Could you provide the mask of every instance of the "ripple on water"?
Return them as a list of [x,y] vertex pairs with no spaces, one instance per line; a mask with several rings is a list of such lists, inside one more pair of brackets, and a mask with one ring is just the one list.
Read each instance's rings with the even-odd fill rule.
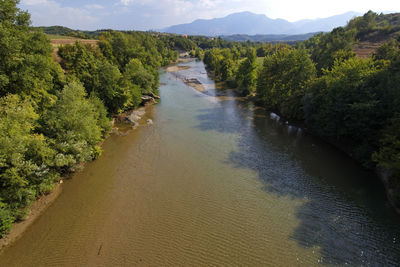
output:
[[[158,106],[150,107],[143,120],[153,119],[154,125],[139,128],[126,136],[111,136],[104,144],[104,153],[100,159],[88,164],[84,170],[65,183],[63,194],[17,243],[4,251],[0,258],[0,266],[292,266],[343,265],[396,266],[400,261],[399,248],[392,238],[400,238],[399,219],[387,208],[383,192],[370,176],[341,153],[302,132],[297,128],[288,126],[261,110],[245,102],[236,102],[235,98],[218,99],[214,97],[201,95],[168,73],[162,73],[160,78],[162,101]],[[182,71],[184,75],[203,81],[212,92],[213,83],[205,75],[203,62],[190,62],[184,64],[193,68]]]

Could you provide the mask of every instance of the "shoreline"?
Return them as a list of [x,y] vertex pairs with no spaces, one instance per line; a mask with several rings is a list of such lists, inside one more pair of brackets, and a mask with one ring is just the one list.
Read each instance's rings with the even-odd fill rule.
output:
[[[337,143],[331,141],[327,139],[314,134],[312,131],[308,130],[302,122],[295,122],[287,120],[278,113],[270,110],[268,110],[258,104],[254,96],[250,96],[246,97],[240,97],[240,101],[248,101],[253,103],[256,107],[261,108],[268,112],[277,114],[283,121],[289,122],[289,125],[294,126],[300,128],[309,134],[316,138],[318,138],[327,143],[331,145],[349,157],[354,160],[360,165],[367,170],[375,174],[378,180],[382,183],[386,196],[388,202],[396,213],[400,216],[400,204],[399,200],[395,198],[395,193],[389,184],[389,180],[390,170],[379,168],[381,167],[376,167],[373,169],[365,168],[360,161],[353,156],[351,152],[347,149],[345,145],[341,145]],[[213,74],[206,68],[207,75],[213,80]],[[219,89],[222,91],[232,90],[235,91],[234,89],[227,88],[223,86]],[[216,84],[218,82],[214,81]]]
[[62,192],[62,186],[64,178],[60,178],[60,180],[56,183],[55,187],[49,194],[38,197],[29,208],[29,213],[26,219],[18,222],[14,222],[10,231],[7,235],[3,236],[0,240],[0,255],[5,248],[11,245],[15,242],[20,238],[21,238],[28,228],[49,208],[54,202]]
[[[14,242],[18,241],[34,222],[55,202],[62,192],[63,181],[76,173],[76,171],[60,177],[58,181],[54,183],[55,185],[54,189],[48,194],[39,196],[29,207],[29,212],[26,218],[23,220],[13,223],[10,231],[0,239],[0,255],[5,248],[11,246]],[[116,134],[120,136],[125,136],[131,131],[136,129],[139,125],[139,122],[146,112],[146,107],[153,104],[148,103],[147,105],[141,106],[136,109],[127,111],[125,113],[113,116],[113,118],[110,122],[112,125],[112,129],[110,130],[110,134]],[[99,145],[102,146],[103,143],[108,137],[101,141]],[[84,166],[87,162],[76,165],[78,166],[82,165]],[[147,121],[147,125],[151,124]]]
[[184,66],[173,65],[166,67],[166,71],[169,72],[177,72],[183,70],[188,69],[191,67],[189,66]]

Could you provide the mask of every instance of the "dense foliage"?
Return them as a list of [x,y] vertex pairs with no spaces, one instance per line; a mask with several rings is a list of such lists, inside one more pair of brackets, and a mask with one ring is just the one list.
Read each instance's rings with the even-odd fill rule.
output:
[[297,120],[301,120],[304,116],[302,102],[307,87],[310,80],[314,78],[316,74],[315,66],[304,49],[282,49],[271,55],[265,57],[263,65],[258,77],[257,88],[257,95],[261,103],[267,108],[278,112],[285,117],[291,118]]
[[[39,195],[50,192],[61,175],[73,171],[82,163],[98,157],[101,152],[99,144],[111,128],[110,115],[137,107],[141,102],[142,94],[157,93],[159,67],[177,59],[177,54],[166,40],[152,34],[129,32],[125,33],[109,31],[98,33],[99,39],[98,46],[79,44],[63,46],[59,48],[60,64],[53,60],[53,48],[45,34],[29,26],[30,15],[18,9],[18,0],[0,0],[0,184],[0,236],[6,234],[14,221],[23,219],[27,214],[29,206]],[[54,31],[66,31],[65,34],[72,34],[65,29],[54,27]]]
[[[292,46],[281,44],[241,43],[229,42],[220,38],[189,37],[151,33],[104,31],[95,32],[99,40],[98,45],[84,45],[80,43],[59,47],[58,54],[62,60],[59,65],[52,57],[53,48],[43,32],[32,29],[29,25],[30,15],[17,8],[18,0],[0,0],[0,236],[8,232],[12,223],[25,217],[29,206],[39,195],[50,192],[59,176],[76,169],[79,164],[100,156],[101,150],[98,144],[109,132],[111,115],[136,107],[140,104],[142,95],[158,93],[158,68],[178,59],[176,49],[191,51],[192,55],[202,58],[215,79],[223,82],[243,95],[255,96],[260,104],[290,120],[303,121],[306,127],[316,134],[342,147],[365,165],[372,168],[379,166],[389,171],[389,185],[400,202],[400,39],[389,39],[368,59],[358,59],[351,49],[359,39],[392,37],[398,29],[398,16],[377,14],[370,12],[349,22],[345,28],[338,28],[327,34],[318,34],[306,41]],[[63,28],[54,28],[54,32],[64,31],[66,35],[74,34]]]
[[[289,120],[302,121],[307,128],[315,134],[342,148],[367,167],[371,168],[382,167],[389,172],[389,187],[396,195],[396,201],[400,204],[400,53],[400,37],[392,38],[399,32],[400,14],[379,15],[370,11],[363,16],[351,20],[346,27],[339,27],[328,33],[320,33],[309,39],[294,46],[246,43],[248,52],[256,48],[256,59],[254,54],[243,54],[234,42],[224,48],[214,48],[205,51],[204,61],[209,71],[214,74],[216,80],[225,82],[229,86],[236,89],[240,94],[253,95],[256,86],[256,99],[264,107],[277,113]],[[369,59],[361,59],[352,51],[357,42],[366,40],[384,42]]]
[[371,11],[370,11],[361,16],[356,18],[350,21],[345,29],[355,29],[357,33],[356,38],[362,41],[366,40],[371,41],[386,41],[390,38],[396,37],[396,35],[400,34],[400,13],[386,14],[377,14]]

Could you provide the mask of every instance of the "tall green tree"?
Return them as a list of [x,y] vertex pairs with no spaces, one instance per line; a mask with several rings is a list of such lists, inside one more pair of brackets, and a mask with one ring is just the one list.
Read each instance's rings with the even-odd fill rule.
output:
[[255,49],[251,48],[249,48],[246,55],[246,59],[242,62],[240,64],[238,70],[236,74],[236,80],[239,86],[239,92],[243,95],[247,95],[252,94],[256,91],[257,74],[256,70],[257,66],[256,61],[256,54]]
[[102,140],[103,129],[99,125],[99,121],[105,120],[104,115],[99,113],[99,103],[94,104],[90,100],[86,98],[86,93],[82,85],[77,82],[71,82],[59,93],[57,101],[54,106],[47,111],[43,116],[42,121],[42,131],[50,140],[57,153],[55,157],[55,165],[63,171],[73,168],[77,163],[81,163],[95,158],[99,155],[100,149],[97,144]]
[[53,61],[51,53],[52,49],[49,41],[43,33],[30,31],[29,23],[30,17],[28,13],[22,11],[17,7],[18,1],[0,1],[0,97],[10,93],[20,95],[27,99],[31,99],[33,105],[36,110],[43,110],[54,102],[55,99],[51,92],[63,86],[64,80],[63,74],[60,67]]
[[336,60],[340,59],[345,60],[355,56],[352,51],[354,42],[355,42],[356,30],[347,30],[342,27],[337,27],[332,32],[325,34],[321,34],[312,40],[314,41],[308,45],[313,46],[311,58],[316,64],[318,72],[321,74],[323,69],[328,69],[332,68]]
[[285,117],[291,119],[302,120],[304,117],[302,100],[305,94],[307,84],[316,76],[316,69],[314,64],[307,53],[305,49],[286,49],[278,51],[272,55],[265,57],[263,65],[259,73],[257,85],[257,96],[264,106],[270,109],[278,112]]
[[[4,234],[11,226],[6,223],[16,219],[20,219],[25,216],[26,209],[39,193],[49,192],[58,174],[51,169],[53,158],[55,154],[48,144],[44,136],[41,134],[36,133],[38,115],[28,100],[22,100],[18,95],[9,95],[0,99],[0,208],[4,212],[0,212],[0,216],[8,216],[4,218],[0,218],[0,234]],[[1,226],[2,222],[7,224]]]
[[325,70],[324,75],[314,81],[311,86],[305,99],[305,116],[306,122],[313,131],[319,135],[334,140],[352,140],[354,156],[363,162],[370,162],[370,157],[377,144],[377,136],[378,132],[382,127],[386,111],[384,102],[379,100],[385,97],[378,91],[377,79],[382,71],[380,67],[375,65],[373,61],[362,59],[352,58],[345,61],[338,60],[330,71]]

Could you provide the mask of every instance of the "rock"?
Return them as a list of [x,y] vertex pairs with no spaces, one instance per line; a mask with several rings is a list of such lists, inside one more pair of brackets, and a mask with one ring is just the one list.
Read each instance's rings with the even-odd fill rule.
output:
[[141,117],[134,114],[132,116],[132,114],[128,116],[125,119],[128,123],[133,124],[137,123],[137,121],[141,119]]
[[157,95],[152,92],[149,92],[144,95],[149,96],[155,99],[160,99],[160,96]]
[[145,111],[143,110],[134,110],[136,111],[132,111],[129,115],[125,117],[125,121],[131,124],[133,124],[135,125],[142,117],[145,113]]
[[185,78],[184,81],[186,83],[201,84],[202,84],[198,79],[194,78]]
[[119,134],[119,129],[117,127],[113,127],[111,133],[115,134]]
[[144,105],[149,104],[155,104],[157,103],[153,97],[151,96],[145,95],[141,97],[142,101],[143,106]]
[[153,123],[154,122],[150,119],[147,119],[147,125],[152,125]]

